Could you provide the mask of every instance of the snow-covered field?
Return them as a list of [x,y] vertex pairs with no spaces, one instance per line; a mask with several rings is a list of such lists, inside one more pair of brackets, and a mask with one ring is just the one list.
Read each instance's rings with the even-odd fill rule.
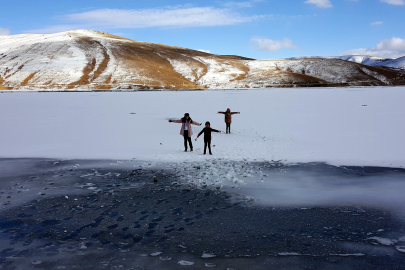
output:
[[[0,125],[2,132],[0,143],[0,157],[45,157],[71,159],[75,158],[90,159],[136,159],[148,161],[199,161],[211,158],[221,158],[233,160],[280,160],[284,163],[309,162],[325,162],[335,165],[349,165],[399,167],[405,166],[405,143],[403,139],[405,111],[403,105],[405,98],[405,87],[378,87],[374,88],[325,88],[217,91],[135,92],[90,92],[78,93],[4,92],[0,94]],[[203,140],[193,141],[196,150],[192,153],[183,153],[183,138],[179,135],[180,124],[168,123],[168,119],[179,119],[187,111],[196,122],[210,121],[213,128],[225,130],[224,117],[216,113],[229,108],[242,114],[233,116],[232,134],[214,134],[212,142],[214,157],[202,156]],[[193,126],[193,140],[202,127]]]

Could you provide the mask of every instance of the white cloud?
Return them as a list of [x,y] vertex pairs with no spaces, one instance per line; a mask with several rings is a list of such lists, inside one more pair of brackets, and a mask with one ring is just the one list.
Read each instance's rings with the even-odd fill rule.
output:
[[3,35],[9,35],[10,34],[10,30],[7,28],[0,28],[0,36]]
[[131,10],[117,9],[101,9],[67,15],[66,18],[72,22],[85,24],[91,27],[116,28],[137,28],[160,27],[198,27],[215,26],[232,25],[240,23],[249,22],[265,16],[244,16],[238,13],[225,8],[201,7],[194,7],[192,8],[178,8],[156,9]]
[[376,21],[376,22],[371,23],[372,26],[377,25],[381,25],[384,23],[380,21]]
[[309,4],[315,4],[317,7],[322,8],[331,8],[333,7],[331,2],[328,0],[308,0],[304,3]]
[[287,48],[302,49],[298,46],[293,44],[291,39],[285,38],[282,40],[275,40],[259,37],[255,37],[250,40],[254,43],[253,48],[262,51],[276,51],[280,50],[284,48]]
[[252,2],[226,2],[222,4],[224,6],[230,8],[248,8],[253,6]]
[[342,55],[368,55],[389,58],[395,58],[400,57],[405,55],[405,39],[397,38],[398,37],[394,37],[391,39],[386,39],[377,44],[375,48],[365,48],[350,50],[343,52],[342,51]]
[[263,2],[266,0],[253,0],[249,1],[241,2],[237,2],[231,1],[222,3],[222,6],[229,8],[247,8],[251,7],[256,3]]
[[393,5],[405,5],[405,2],[402,0],[381,0],[381,2],[383,2]]

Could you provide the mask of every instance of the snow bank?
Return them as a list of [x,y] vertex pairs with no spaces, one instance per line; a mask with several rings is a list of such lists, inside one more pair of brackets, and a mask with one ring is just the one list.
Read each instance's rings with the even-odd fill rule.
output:
[[[213,157],[234,160],[281,160],[286,163],[322,161],[337,165],[367,165],[401,167],[405,164],[405,153],[400,149],[405,149],[403,120],[405,115],[402,103],[405,97],[404,87],[387,88],[362,88],[282,89],[236,91],[160,92],[126,92],[44,93],[28,92],[0,93],[0,125],[3,131],[0,143],[0,157],[31,157],[117,159],[136,159],[158,161],[202,161],[212,157],[202,156],[203,140],[193,141],[196,150],[192,153],[183,153],[183,138],[179,135],[180,125],[168,123],[168,119],[183,117],[184,112],[189,112],[193,120],[202,123],[210,121],[213,128],[225,130],[223,116],[216,113],[229,107],[242,114],[233,116],[232,135],[213,133]],[[193,126],[195,137],[202,127]]]

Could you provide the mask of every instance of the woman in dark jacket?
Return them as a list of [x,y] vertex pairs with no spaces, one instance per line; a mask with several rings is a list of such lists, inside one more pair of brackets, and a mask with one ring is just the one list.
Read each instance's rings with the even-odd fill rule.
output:
[[190,147],[190,151],[193,151],[193,147],[191,139],[192,133],[193,135],[191,124],[201,126],[201,123],[194,122],[190,117],[188,113],[185,113],[184,117],[179,120],[169,120],[169,122],[177,123],[181,123],[182,125],[180,132],[180,136],[181,134],[184,138],[184,142],[185,152],[187,152],[187,142],[188,142]]
[[240,114],[240,112],[231,112],[230,108],[229,108],[224,112],[219,111],[218,114],[225,114],[226,131],[226,134],[231,133],[230,130],[230,128],[232,120],[232,115],[235,114]]

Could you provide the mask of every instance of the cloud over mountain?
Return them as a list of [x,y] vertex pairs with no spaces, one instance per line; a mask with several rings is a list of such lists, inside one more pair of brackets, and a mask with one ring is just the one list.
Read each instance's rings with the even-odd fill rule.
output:
[[10,30],[6,28],[0,28],[0,36],[3,35],[9,35],[10,34]]
[[276,51],[280,50],[284,48],[287,48],[302,49],[298,46],[293,44],[292,40],[288,38],[284,38],[283,40],[275,40],[259,37],[255,37],[250,40],[254,43],[253,48],[254,48],[261,51]]
[[373,48],[363,48],[350,50],[343,52],[342,51],[342,55],[370,55],[388,58],[394,58],[398,57],[403,56],[405,55],[405,39],[400,38],[396,37],[391,38],[393,39],[384,39]]

